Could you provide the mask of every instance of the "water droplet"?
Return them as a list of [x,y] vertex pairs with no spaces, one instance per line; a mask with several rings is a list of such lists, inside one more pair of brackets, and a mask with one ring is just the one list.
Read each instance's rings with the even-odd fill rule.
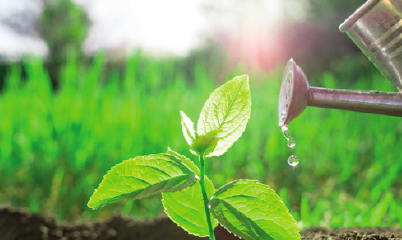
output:
[[288,140],[288,145],[287,143],[288,147],[293,148],[294,148],[296,144],[294,138],[293,137],[289,135],[290,137]]
[[[282,125],[284,126],[280,126],[280,130],[281,129],[283,133],[287,131],[288,129],[288,125]],[[286,135],[285,138],[287,138]]]
[[293,155],[291,155],[288,159],[288,163],[289,165],[294,167],[298,165],[299,164],[299,160],[297,156]]
[[296,144],[294,138],[291,136],[287,125],[285,125],[281,127],[281,129],[285,138],[286,138],[288,142],[287,146],[291,148],[295,147]]

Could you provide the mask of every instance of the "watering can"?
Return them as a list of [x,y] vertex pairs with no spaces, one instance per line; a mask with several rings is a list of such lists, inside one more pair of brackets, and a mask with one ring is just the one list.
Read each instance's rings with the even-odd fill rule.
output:
[[286,66],[282,81],[279,99],[279,110],[278,114],[280,127],[287,127],[290,121],[297,117],[305,110],[306,106],[354,111],[359,112],[381,114],[402,117],[402,0],[368,0],[346,20],[340,27],[340,31],[345,32],[377,68],[393,85],[399,92],[364,91],[358,90],[329,89],[314,87],[310,87],[307,78],[299,66],[291,59]]

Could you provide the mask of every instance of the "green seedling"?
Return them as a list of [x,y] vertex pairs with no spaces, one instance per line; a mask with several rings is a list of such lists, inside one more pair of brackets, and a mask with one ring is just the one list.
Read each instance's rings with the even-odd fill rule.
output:
[[191,153],[198,157],[198,166],[188,158],[170,149],[165,153],[136,157],[122,162],[113,167],[104,177],[102,181],[89,200],[88,206],[94,209],[113,202],[130,199],[140,199],[156,193],[162,193],[164,209],[168,216],[179,226],[191,234],[202,237],[207,236],[211,239],[215,239],[214,228],[220,224],[235,235],[245,240],[277,239],[300,239],[299,230],[295,221],[283,203],[281,199],[270,187],[253,180],[236,180],[227,184],[216,190],[213,183],[205,174],[205,160],[213,156],[219,156],[225,153],[241,135],[245,130],[251,111],[251,98],[248,75],[243,75],[234,78],[218,88],[210,95],[201,112],[198,122],[196,132],[193,122],[181,110],[181,119],[183,134],[190,147]]

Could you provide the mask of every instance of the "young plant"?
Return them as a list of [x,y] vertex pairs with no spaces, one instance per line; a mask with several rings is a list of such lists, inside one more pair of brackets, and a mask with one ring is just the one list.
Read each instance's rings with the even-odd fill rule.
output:
[[210,157],[223,155],[243,133],[251,113],[251,99],[248,76],[243,75],[234,78],[218,88],[210,95],[201,112],[198,122],[196,132],[193,123],[181,110],[181,119],[183,135],[190,146],[191,153],[198,157],[198,167],[188,158],[170,149],[165,153],[136,157],[122,162],[113,167],[104,177],[102,181],[89,200],[88,206],[94,209],[110,203],[122,200],[143,198],[155,193],[162,193],[164,209],[168,216],[178,225],[191,234],[202,237],[208,236],[211,240],[215,239],[214,228],[219,224],[240,238],[248,240],[275,239],[300,239],[299,230],[295,221],[286,208],[278,195],[266,185],[261,184],[253,180],[236,180],[227,184],[216,190],[213,183],[205,174],[205,161]]

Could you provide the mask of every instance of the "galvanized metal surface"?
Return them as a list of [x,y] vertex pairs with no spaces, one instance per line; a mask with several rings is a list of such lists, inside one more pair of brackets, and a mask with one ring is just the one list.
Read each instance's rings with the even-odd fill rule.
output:
[[398,93],[373,91],[349,90],[317,88],[311,87],[309,90],[309,95],[308,106],[311,106],[323,108],[339,109],[367,113],[371,113],[402,117],[402,94]]
[[402,0],[369,0],[364,4],[354,13],[340,25],[340,30],[346,33],[369,59],[388,79],[399,91],[402,91]]
[[279,97],[278,115],[279,123],[280,127],[287,125],[292,120],[298,116],[303,112],[306,107],[309,96],[309,84],[307,78],[303,72],[292,59],[290,59],[285,69],[281,86]]
[[358,112],[371,113],[402,117],[402,93],[398,92],[365,91],[359,90],[330,89],[310,87],[307,78],[299,66],[291,59],[288,63],[284,73],[280,92],[279,101],[278,118],[280,127],[288,125],[291,121],[302,113],[307,106],[324,108],[339,109]]

